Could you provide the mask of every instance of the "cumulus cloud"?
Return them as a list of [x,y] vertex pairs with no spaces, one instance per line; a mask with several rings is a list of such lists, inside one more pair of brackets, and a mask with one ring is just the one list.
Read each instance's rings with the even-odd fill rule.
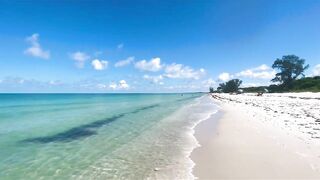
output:
[[212,78],[209,78],[209,79],[202,81],[202,85],[207,88],[210,87],[214,86],[216,83]]
[[69,54],[70,58],[75,61],[76,66],[79,68],[83,68],[86,60],[87,60],[91,57],[86,54],[86,53],[78,51],[79,52],[76,52]]
[[163,78],[163,76],[162,75],[156,76],[144,75],[143,78],[150,81],[151,82],[155,84],[159,84],[162,85],[165,83],[162,82]]
[[313,70],[313,76],[320,76],[320,64],[319,64],[315,66]]
[[218,79],[222,81],[227,81],[231,79],[231,78],[238,77],[248,78],[257,79],[271,79],[275,76],[276,72],[270,67],[264,64],[260,65],[260,66],[244,70],[234,74],[230,74],[226,72],[222,73],[218,76]]
[[142,60],[135,63],[135,68],[136,68],[143,71],[150,71],[155,72],[161,70],[163,65],[162,66],[160,58],[156,57],[158,58],[152,58],[150,61]]
[[128,89],[129,87],[129,86],[125,80],[120,80],[118,86],[120,89]]
[[96,59],[94,59],[91,63],[91,64],[95,70],[103,70],[107,68],[108,66],[108,61]]
[[271,69],[270,67],[265,64],[263,64],[255,68],[252,69],[254,70],[263,71]]
[[185,66],[181,64],[176,64],[174,63],[170,65],[166,65],[165,72],[164,76],[168,78],[173,78],[190,79],[199,79],[205,74],[205,70],[201,68],[202,69],[196,70],[195,70],[189,67],[190,66]]
[[113,82],[111,83],[110,83],[109,87],[114,90],[117,88],[117,84]]
[[109,84],[109,88],[111,88],[113,90],[122,90],[129,89],[130,87],[128,83],[124,80],[120,80],[118,83],[118,84],[114,82],[113,82]]
[[271,79],[275,76],[276,72],[266,65],[264,64],[257,67],[245,70],[235,74],[237,75],[235,76],[240,77],[252,78],[261,79]]
[[126,66],[130,64],[134,61],[135,57],[131,56],[132,57],[128,57],[127,59],[116,62],[114,66],[117,67],[121,67]]
[[160,77],[162,78],[161,79],[165,78],[178,79],[193,79],[197,80],[203,77],[206,73],[205,69],[201,68],[197,70],[185,65],[181,64],[174,63],[170,64],[162,64],[160,58],[152,58],[150,61],[142,60],[135,63],[135,68],[136,68],[143,71],[157,72],[158,71],[163,70],[162,76],[153,76],[145,75],[144,78],[145,79],[149,80],[155,83],[155,80],[159,82]]
[[224,72],[222,73],[218,76],[218,78],[219,80],[224,82],[230,80],[232,77],[232,75],[228,74],[230,73]]
[[39,42],[39,34],[35,33],[36,34],[33,34],[29,37],[26,38],[26,41],[30,43],[31,46],[24,51],[25,54],[36,57],[44,59],[49,59],[50,57],[50,51],[46,50],[43,50]]

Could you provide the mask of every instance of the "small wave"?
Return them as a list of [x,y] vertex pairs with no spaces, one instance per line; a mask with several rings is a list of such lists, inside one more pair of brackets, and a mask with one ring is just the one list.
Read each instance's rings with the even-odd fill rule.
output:
[[194,102],[186,106],[185,107],[186,113],[192,111],[192,109],[197,109],[195,110],[197,111],[192,113],[201,114],[197,117],[196,117],[191,125],[188,129],[188,132],[186,132],[188,137],[193,142],[191,147],[186,152],[187,163],[189,164],[188,170],[187,171],[189,179],[196,179],[192,172],[194,167],[196,164],[192,161],[191,157],[190,157],[193,150],[201,146],[195,136],[195,127],[202,122],[209,119],[211,117],[219,111],[219,106],[214,103],[210,98],[209,96],[205,95],[202,96],[198,98],[196,98]]
[[195,132],[194,128],[203,121],[208,120],[210,117],[218,112],[218,110],[216,110],[209,114],[208,115],[206,118],[202,119],[192,127],[192,139],[193,137],[196,142],[196,144],[190,152],[188,156],[189,159],[192,163],[192,165],[189,171],[189,172],[191,175],[192,179],[196,179],[196,178],[192,172],[193,172],[193,169],[195,166],[196,165],[195,162],[193,162],[191,158],[191,154],[193,151],[195,149],[199,147],[201,147],[201,145],[196,138],[194,134],[195,134]]

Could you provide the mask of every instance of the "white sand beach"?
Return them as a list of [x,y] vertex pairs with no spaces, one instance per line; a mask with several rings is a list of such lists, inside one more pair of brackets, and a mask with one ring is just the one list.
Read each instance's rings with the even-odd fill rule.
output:
[[221,111],[219,115],[202,122],[195,129],[195,136],[201,146],[192,152],[191,157],[195,164],[193,171],[196,178],[203,179],[320,179],[320,93],[284,93],[282,94],[265,94],[261,97],[254,94],[231,95],[227,94],[213,94],[213,100],[220,105]]

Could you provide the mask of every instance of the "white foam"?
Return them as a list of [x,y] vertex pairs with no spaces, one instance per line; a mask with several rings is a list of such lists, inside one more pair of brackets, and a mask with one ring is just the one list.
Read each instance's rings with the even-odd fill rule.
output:
[[[220,108],[217,104],[213,103],[213,102],[208,95],[205,95],[201,97],[196,99],[197,102],[193,104],[190,105],[193,106],[197,106],[195,105],[202,106],[200,105],[204,106],[208,104],[212,105],[206,109],[207,111],[208,112],[203,112],[205,115],[206,116],[198,119],[197,119],[191,127],[189,132],[188,133],[189,136],[194,143],[190,150],[190,151],[187,152],[187,155],[188,161],[190,165],[188,171],[188,177],[190,177],[190,179],[197,179],[192,172],[195,165],[196,165],[195,162],[192,161],[191,157],[190,157],[193,150],[199,147],[201,147],[201,145],[195,136],[195,127],[202,122],[209,119],[212,115],[216,114]],[[212,107],[212,111],[211,109]]]

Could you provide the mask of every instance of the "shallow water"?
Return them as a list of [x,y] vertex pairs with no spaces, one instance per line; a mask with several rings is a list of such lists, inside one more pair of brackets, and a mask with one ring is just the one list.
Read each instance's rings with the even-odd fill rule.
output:
[[205,94],[192,94],[64,94],[0,94],[0,179],[137,179],[189,179],[194,177],[190,174],[193,163],[188,157],[190,153],[197,143],[193,136],[193,127],[200,121],[207,118],[210,114],[214,113],[216,108]]

